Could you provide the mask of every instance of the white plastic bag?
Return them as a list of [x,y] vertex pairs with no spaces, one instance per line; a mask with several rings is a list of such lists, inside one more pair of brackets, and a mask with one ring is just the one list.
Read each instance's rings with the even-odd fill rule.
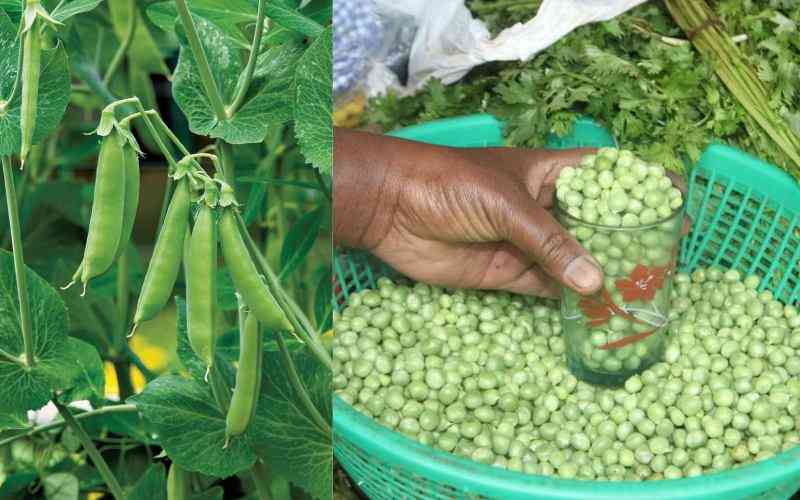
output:
[[378,95],[393,87],[401,95],[413,94],[430,78],[436,78],[447,84],[459,81],[471,68],[487,62],[497,61],[528,60],[581,25],[611,19],[647,0],[544,0],[534,18],[524,24],[519,23],[503,31],[494,40],[483,22],[473,18],[463,0],[374,0],[385,25],[414,22],[417,29],[409,53],[407,84],[403,87],[390,70],[378,60],[372,62],[365,89],[369,95]]

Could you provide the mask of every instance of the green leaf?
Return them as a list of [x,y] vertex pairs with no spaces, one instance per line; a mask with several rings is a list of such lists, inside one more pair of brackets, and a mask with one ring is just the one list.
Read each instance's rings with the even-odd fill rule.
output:
[[247,434],[232,440],[227,448],[223,449],[225,442],[225,425],[226,415],[218,408],[208,385],[167,374],[148,383],[142,393],[130,398],[129,402],[136,404],[148,422],[152,424],[159,437],[159,443],[173,460],[186,469],[216,477],[227,477],[251,467],[256,458]]
[[[67,340],[68,321],[66,308],[57,291],[31,269],[26,269],[29,301],[31,305],[31,323],[34,357],[37,363],[29,370],[20,364],[0,358],[0,408],[21,411],[40,408],[48,402],[53,391],[71,387],[75,379],[75,362],[66,358],[71,353]],[[0,250],[0,312],[0,349],[20,359],[24,356],[24,347],[18,313],[19,307],[12,253]]]
[[311,18],[302,13],[289,5],[284,1],[268,1],[265,6],[265,12],[267,17],[276,24],[280,25],[289,30],[297,32],[310,37],[317,37],[324,31],[324,27]]
[[280,262],[281,264],[280,279],[282,280],[291,275],[308,254],[312,248],[319,235],[322,224],[322,215],[323,211],[320,207],[314,210],[305,214],[292,225],[284,241],[282,249]]
[[302,57],[297,67],[296,80],[295,131],[301,150],[307,161],[323,172],[330,174],[332,166],[332,147],[333,141],[332,116],[332,29],[330,26],[318,37]]
[[80,487],[78,478],[74,475],[68,473],[61,472],[46,475],[43,480],[44,492],[47,500],[78,500]]
[[[265,352],[262,389],[253,428],[255,429],[254,444],[256,449],[269,450],[268,459],[275,473],[282,475],[317,499],[329,498],[332,485],[332,455],[331,436],[315,424],[307,414],[286,375],[279,353],[275,352]],[[331,372],[304,349],[293,353],[293,358],[301,379],[305,385],[313,402],[325,419],[330,423],[331,411]]]
[[127,500],[167,500],[166,493],[166,473],[164,463],[155,463],[150,465],[144,473],[135,484],[132,489],[126,496]]
[[[250,46],[251,40],[245,36],[239,25],[255,23],[257,15],[256,5],[250,0],[231,0],[222,2],[218,0],[193,0],[189,5],[190,11],[197,16],[201,17],[217,26],[230,41],[241,48],[246,48]],[[174,2],[169,1],[151,4],[146,11],[147,15],[154,24],[166,32],[174,32],[175,21],[178,16]]]
[[[136,9],[137,20],[133,39],[127,53],[133,67],[146,72],[165,75],[169,75],[169,69],[164,61],[162,53],[152,36],[140,9]],[[130,9],[131,2],[127,0],[107,0],[113,26],[118,39],[122,40],[127,36],[131,14]]]
[[26,412],[17,411],[15,412],[9,412],[0,414],[0,432],[11,430],[21,430],[29,428],[29,423]]
[[[294,76],[291,71],[301,54],[299,47],[293,44],[285,44],[268,50],[259,56],[255,71],[255,77],[249,89],[245,102],[232,117],[218,120],[206,95],[193,55],[183,39],[173,84],[173,97],[189,120],[190,130],[194,133],[222,139],[233,144],[257,143],[263,141],[271,125],[288,121],[292,118]],[[202,42],[218,88],[223,100],[230,103],[236,91],[238,80],[243,71],[243,62],[240,50],[226,38],[220,29],[202,18],[195,17],[198,33]]]
[[[33,140],[35,144],[39,142],[56,128],[61,120],[68,104],[71,89],[66,50],[60,42],[55,48],[42,50],[41,71],[37,104],[37,117]],[[9,96],[19,71],[17,57],[6,57],[18,53],[19,45],[16,27],[5,12],[0,12],[0,53],[5,55],[0,60],[0,96]],[[21,92],[16,92],[14,99],[6,105],[0,113],[0,155],[9,155],[18,153],[21,145],[20,117],[21,113]]]
[[91,345],[83,341],[71,337],[67,339],[66,361],[74,367],[70,371],[74,377],[70,387],[61,398],[65,402],[83,400],[100,401],[105,395],[105,378],[104,365],[97,350]]
[[[108,104],[118,99],[103,82],[102,77],[95,61],[89,55],[89,50],[85,47],[92,47],[91,43],[83,43],[78,27],[78,23],[74,23],[69,29],[67,36],[67,46],[69,53],[71,70],[98,96],[107,104]],[[80,21],[82,19],[77,17],[76,21]]]
[[224,489],[219,486],[215,486],[203,492],[197,493],[190,495],[189,500],[223,500],[224,496]]
[[18,498],[15,494],[22,491],[29,485],[33,483],[38,477],[37,471],[28,471],[26,470],[8,475],[0,485],[0,498]]
[[320,277],[317,285],[314,304],[315,321],[320,332],[324,332],[331,328],[332,322],[332,318],[333,304],[332,299],[333,295],[332,283],[331,266],[327,265],[320,270]]
[[58,21],[63,22],[73,16],[91,11],[99,5],[104,0],[73,0],[67,2],[59,3],[57,7],[51,12],[51,16]]
[[15,24],[19,23],[23,9],[23,0],[0,0],[0,10],[5,11],[10,18],[13,23]]

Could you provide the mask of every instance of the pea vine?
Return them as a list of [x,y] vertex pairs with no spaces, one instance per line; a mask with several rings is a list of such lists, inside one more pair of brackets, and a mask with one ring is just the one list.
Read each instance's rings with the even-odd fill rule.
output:
[[[0,143],[7,222],[0,224],[0,238],[10,251],[0,250],[0,405],[0,454],[11,453],[14,460],[0,462],[0,497],[15,498],[31,488],[105,492],[118,499],[150,498],[158,490],[173,498],[228,498],[232,477],[250,497],[328,496],[331,488],[330,350],[323,335],[331,327],[329,239],[331,152],[331,3],[327,0],[135,1],[127,0],[0,0],[0,53],[17,55],[0,61]],[[157,367],[149,351],[169,352],[170,339],[177,359]],[[154,235],[150,257],[139,255],[147,235]],[[90,481],[79,470],[90,466],[102,481]],[[52,415],[44,422],[26,415]]]

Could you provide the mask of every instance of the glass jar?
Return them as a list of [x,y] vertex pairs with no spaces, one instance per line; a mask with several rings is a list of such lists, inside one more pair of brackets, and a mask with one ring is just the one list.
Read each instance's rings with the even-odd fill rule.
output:
[[562,287],[561,302],[561,315],[568,367],[577,378],[598,385],[619,386],[628,378],[661,360],[664,352],[669,314],[672,278],[675,272],[683,219],[683,206],[666,219],[652,224],[632,227],[616,227],[589,223],[574,217],[557,207],[558,219],[594,257],[604,271],[604,283],[600,291],[591,296],[583,296],[566,287]]

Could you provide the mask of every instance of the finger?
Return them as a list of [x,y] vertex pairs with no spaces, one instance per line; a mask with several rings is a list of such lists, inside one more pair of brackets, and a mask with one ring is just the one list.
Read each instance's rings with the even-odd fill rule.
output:
[[562,169],[568,166],[578,166],[584,156],[595,153],[597,148],[576,148],[561,150],[542,149],[530,151],[519,150],[527,157],[523,159],[526,186],[530,195],[543,203],[552,203],[553,190],[544,189],[554,186]]
[[507,239],[533,260],[548,274],[564,285],[582,294],[590,294],[595,292],[602,286],[603,276],[599,266],[587,251],[555,219],[552,215],[534,201],[522,195],[510,197],[506,221],[499,226],[508,228]]
[[515,293],[548,297],[554,298],[559,296],[560,291],[556,282],[536,265],[531,265],[530,260],[522,251],[513,245],[505,242],[493,244],[484,244],[473,247],[477,252],[480,247],[485,248],[490,245],[494,248],[492,256],[480,278],[474,287],[484,289],[504,290]]
[[667,169],[666,174],[671,180],[674,186],[682,192],[684,196],[687,194],[687,184],[686,180],[684,176],[678,173],[668,170]]

